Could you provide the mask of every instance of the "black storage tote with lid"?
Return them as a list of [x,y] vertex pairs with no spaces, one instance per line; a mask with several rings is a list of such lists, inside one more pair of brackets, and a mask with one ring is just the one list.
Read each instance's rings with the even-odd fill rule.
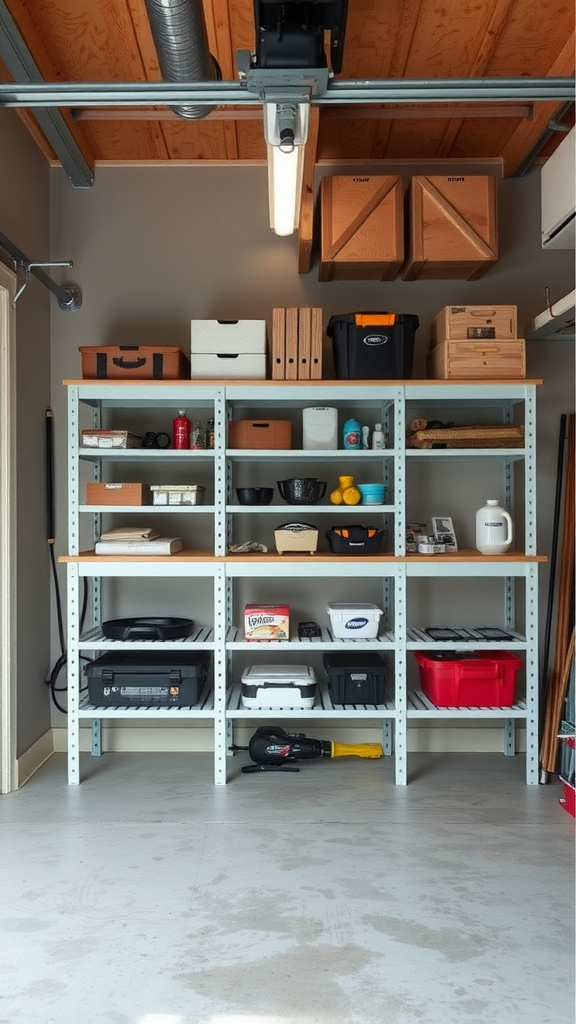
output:
[[332,341],[335,372],[337,379],[410,379],[412,372],[415,333],[419,325],[419,318],[413,314],[378,312],[365,312],[361,313],[337,314],[330,317],[326,333]]
[[378,653],[358,651],[353,653],[330,652],[323,655],[323,664],[328,680],[328,689],[335,704],[380,704],[384,702],[387,673],[385,662]]

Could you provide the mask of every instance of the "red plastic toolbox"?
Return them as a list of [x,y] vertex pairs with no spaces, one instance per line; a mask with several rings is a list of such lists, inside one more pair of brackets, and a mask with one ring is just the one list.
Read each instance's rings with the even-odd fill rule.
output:
[[421,687],[424,694],[438,707],[508,707],[514,703],[516,676],[522,662],[520,658],[509,652],[474,652],[464,653],[437,652],[426,654],[417,650],[415,656],[419,666]]

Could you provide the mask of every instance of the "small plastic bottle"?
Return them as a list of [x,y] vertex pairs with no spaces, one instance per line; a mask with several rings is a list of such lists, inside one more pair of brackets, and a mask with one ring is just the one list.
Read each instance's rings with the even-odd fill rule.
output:
[[362,439],[361,430],[361,424],[357,419],[351,418],[344,423],[343,430],[343,447],[346,449],[352,449],[357,450],[361,448]]
[[200,420],[196,420],[192,429],[190,443],[190,449],[205,449],[206,445],[206,435]]
[[206,447],[209,449],[214,449],[215,445],[214,418],[210,418],[207,423],[206,440]]
[[382,428],[382,423],[376,423],[374,430],[372,434],[372,450],[379,450],[385,448],[385,439],[384,434]]
[[178,416],[173,420],[172,443],[174,449],[186,449],[190,448],[191,429],[191,421],[187,416],[185,410],[178,410]]

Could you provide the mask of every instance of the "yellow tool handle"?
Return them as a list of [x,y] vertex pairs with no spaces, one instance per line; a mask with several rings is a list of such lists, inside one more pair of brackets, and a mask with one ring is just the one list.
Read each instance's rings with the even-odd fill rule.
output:
[[331,757],[356,756],[363,758],[379,758],[383,756],[383,748],[381,744],[377,743],[344,744],[331,741]]

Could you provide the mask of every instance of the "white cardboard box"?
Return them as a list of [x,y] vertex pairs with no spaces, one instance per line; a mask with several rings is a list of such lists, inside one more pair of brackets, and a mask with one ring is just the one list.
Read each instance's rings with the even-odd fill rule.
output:
[[191,378],[209,378],[222,379],[227,378],[266,379],[266,322],[262,320],[243,320],[233,321],[211,320],[191,320]]

